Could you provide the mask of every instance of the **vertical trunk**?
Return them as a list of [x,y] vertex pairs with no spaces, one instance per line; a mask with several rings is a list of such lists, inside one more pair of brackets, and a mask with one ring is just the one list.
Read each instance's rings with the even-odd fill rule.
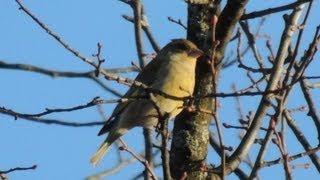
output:
[[[194,113],[188,112],[185,110],[176,117],[173,132],[173,136],[170,154],[170,167],[173,178],[178,179],[184,178],[189,179],[220,179],[219,175],[211,173],[208,177],[208,173],[204,170],[206,166],[206,161],[209,133],[210,120],[212,119],[211,115],[198,112]],[[187,38],[196,44],[201,49],[208,54],[211,54],[212,41],[211,32],[211,27],[210,23],[213,15],[218,15],[218,22],[216,28],[216,35],[215,39],[219,41],[214,57],[216,65],[215,70],[215,82],[218,78],[221,64],[220,62],[224,54],[225,48],[231,38],[235,25],[239,20],[243,12],[248,0],[228,0],[220,15],[220,0],[211,0],[211,4],[189,4],[188,9],[188,25]],[[195,95],[204,95],[212,93],[214,89],[213,86],[211,69],[207,62],[202,60],[198,61],[196,75]],[[214,113],[213,102],[212,98],[204,98],[195,101],[195,105],[200,108],[207,109],[212,109]]]
[[[206,179],[207,173],[202,170],[206,163],[205,160],[207,155],[207,151],[209,135],[209,125],[212,118],[211,115],[200,113],[192,113],[185,110],[177,116],[175,122],[173,132],[173,138],[171,148],[170,161],[171,173],[174,179],[180,179],[183,177],[187,177],[187,179]],[[188,25],[187,38],[196,44],[201,49],[205,52],[210,52],[211,44],[211,39],[210,35],[211,28],[209,23],[217,8],[213,4],[209,5],[190,5],[188,7]],[[211,93],[213,89],[212,82],[212,73],[210,67],[206,61],[199,60],[197,65],[196,76],[195,95],[203,95]],[[204,109],[213,109],[213,102],[212,98],[205,98],[203,99],[196,100],[195,105]]]

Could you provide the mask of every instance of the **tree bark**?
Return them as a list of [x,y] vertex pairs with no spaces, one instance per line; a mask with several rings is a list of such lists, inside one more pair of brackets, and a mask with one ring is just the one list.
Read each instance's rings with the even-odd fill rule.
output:
[[[188,23],[187,38],[196,44],[201,49],[208,54],[212,54],[212,29],[211,20],[214,15],[219,16],[215,34],[217,36],[214,38],[220,42],[216,50],[214,60],[216,65],[215,69],[216,75],[214,79],[210,65],[205,61],[199,60],[196,69],[196,82],[194,96],[201,95],[201,96],[212,93],[214,89],[213,84],[217,84],[217,82],[213,83],[213,82],[218,80],[220,64],[222,58],[226,47],[231,37],[235,26],[243,13],[244,8],[248,0],[229,0],[220,15],[220,1],[213,1],[209,4],[202,5],[196,4],[188,4]],[[206,163],[206,159],[209,140],[209,127],[212,116],[208,114],[197,112],[189,112],[185,110],[177,116],[174,124],[173,135],[170,154],[170,162],[171,174],[174,179],[190,179],[194,180],[203,179],[220,179],[219,174],[208,173]],[[194,101],[196,107],[203,109],[212,109],[215,113],[214,102],[212,98],[201,98]]]
[[[185,176],[188,179],[206,179],[207,173],[201,170],[206,164],[205,160],[207,155],[207,150],[209,139],[209,127],[212,116],[204,113],[195,113],[185,110],[177,116],[174,125],[173,134],[173,138],[171,146],[170,160],[171,174],[174,179],[180,179]],[[209,5],[195,5],[189,4],[188,9],[188,25],[187,38],[196,44],[201,49],[205,52],[211,52],[210,29],[211,31],[210,20],[215,13],[217,8],[216,8],[213,3]],[[195,95],[203,95],[211,93],[213,91],[212,80],[212,73],[210,67],[207,62],[199,59],[196,70],[196,76]],[[213,102],[212,98],[205,98],[203,99],[196,100],[195,105],[204,109],[213,109]]]

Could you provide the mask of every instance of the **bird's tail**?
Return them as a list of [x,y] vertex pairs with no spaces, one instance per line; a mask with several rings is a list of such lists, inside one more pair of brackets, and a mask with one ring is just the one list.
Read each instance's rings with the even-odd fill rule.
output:
[[95,166],[97,165],[106,153],[110,145],[110,143],[109,143],[107,141],[103,142],[103,143],[92,157],[91,156],[90,163],[93,164]]
[[128,129],[126,128],[118,128],[118,127],[116,128],[111,130],[108,135],[106,139],[99,148],[93,156],[91,157],[90,162],[95,166],[97,165],[106,153],[108,150],[108,149],[112,143],[128,131]]

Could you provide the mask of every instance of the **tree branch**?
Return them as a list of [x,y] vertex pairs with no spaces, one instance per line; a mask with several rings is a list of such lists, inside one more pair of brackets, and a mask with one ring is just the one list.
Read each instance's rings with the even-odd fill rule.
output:
[[255,11],[247,14],[242,15],[241,20],[245,20],[250,19],[257,18],[271,14],[276,13],[293,9],[301,5],[302,4],[307,3],[313,0],[300,0],[286,5],[280,6],[259,11]]
[[[295,135],[298,140],[305,150],[307,152],[311,150],[312,148],[306,137],[305,137],[300,129],[296,124],[289,111],[287,110],[284,111],[284,116],[286,119],[288,124],[292,131]],[[315,153],[310,153],[312,154],[308,154],[311,160],[317,169],[319,173],[320,171],[320,160],[317,154]]]
[[35,170],[37,167],[37,165],[32,165],[34,166],[26,167],[18,167],[12,168],[8,170],[2,171],[0,171],[0,174],[6,174],[16,171],[32,170]]
[[16,112],[12,110],[4,108],[5,107],[0,107],[0,113],[3,114],[11,116],[16,120],[19,118],[27,120],[34,122],[51,125],[52,124],[65,126],[74,127],[81,127],[96,126],[100,126],[104,124],[104,122],[99,121],[95,122],[81,123],[71,122],[67,122],[60,120],[54,119],[50,119],[42,118],[31,116],[25,116],[24,114]]
[[[240,144],[236,150],[231,156],[228,160],[228,164],[229,172],[231,172],[237,167],[238,167],[241,162],[246,156],[255,139],[267,110],[270,105],[269,100],[271,99],[271,95],[264,95],[261,100],[254,117],[252,123]],[[277,84],[281,76],[281,70],[283,66],[286,57],[286,53],[291,41],[291,37],[293,36],[294,32],[294,27],[297,26],[299,18],[302,12],[304,5],[300,5],[298,8],[294,9],[290,16],[286,20],[286,25],[282,35],[277,55],[275,60],[272,74],[270,76],[270,80],[265,90],[268,91],[276,89]]]

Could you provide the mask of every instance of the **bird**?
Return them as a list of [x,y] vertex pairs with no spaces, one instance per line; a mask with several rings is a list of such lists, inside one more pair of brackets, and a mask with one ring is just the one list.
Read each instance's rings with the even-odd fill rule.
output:
[[[184,102],[181,98],[191,96],[193,93],[195,82],[195,72],[197,60],[204,53],[195,44],[188,40],[184,39],[177,39],[173,40],[160,50],[154,59],[144,67],[135,79],[135,81],[141,82],[153,89],[164,93],[151,93],[150,98],[141,98],[118,103],[110,117],[99,132],[98,136],[108,133],[106,138],[92,157],[91,156],[90,162],[95,166],[98,164],[106,153],[111,144],[134,127],[141,126],[147,128],[153,128],[157,125],[159,117],[159,111],[163,114],[167,113],[169,118],[173,118],[182,111]],[[148,94],[145,89],[137,87],[131,86],[123,97],[126,98],[149,95]],[[164,95],[164,94],[177,98],[171,98]]]

